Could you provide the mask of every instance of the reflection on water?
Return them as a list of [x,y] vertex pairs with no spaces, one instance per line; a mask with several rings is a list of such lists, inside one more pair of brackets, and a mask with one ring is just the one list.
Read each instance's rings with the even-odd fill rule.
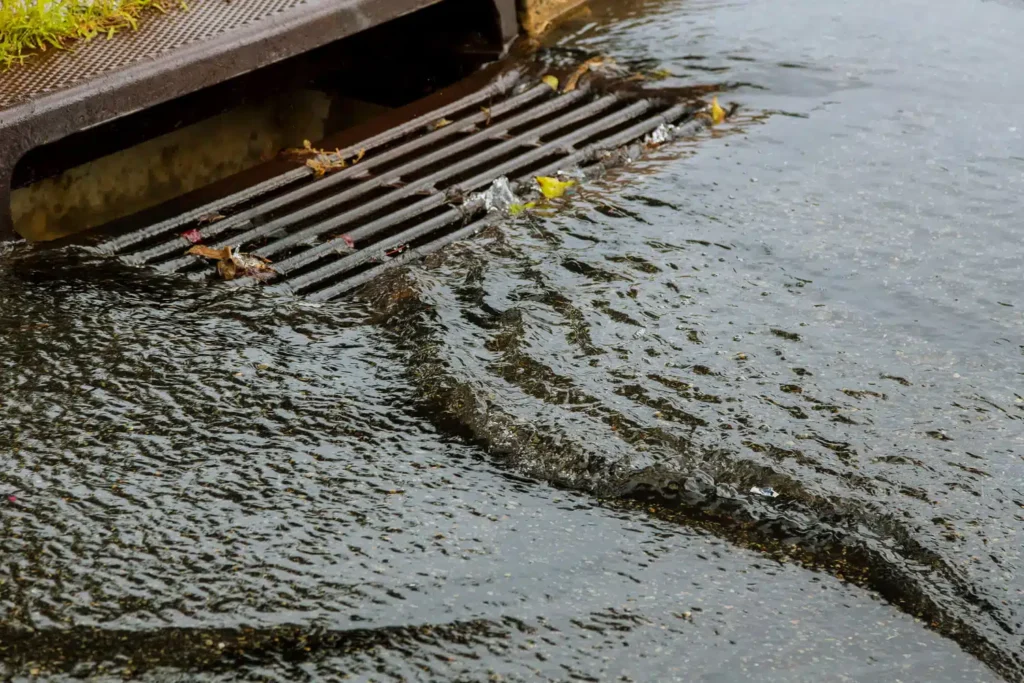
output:
[[954,641],[1010,680],[1021,678],[1021,511],[1024,504],[1024,352],[1013,217],[1021,211],[1023,78],[1014,68],[1024,16],[1014,5],[965,1],[934,3],[608,2],[553,35],[540,57],[554,61],[595,53],[669,72],[668,86],[719,82],[743,114],[711,137],[672,146],[538,214],[526,216],[371,285],[358,298],[328,306],[223,291],[79,260],[77,254],[18,251],[0,266],[0,408],[5,439],[0,500],[0,651],[4,673],[320,680],[347,673],[362,679],[565,680],[986,680],[993,676]]

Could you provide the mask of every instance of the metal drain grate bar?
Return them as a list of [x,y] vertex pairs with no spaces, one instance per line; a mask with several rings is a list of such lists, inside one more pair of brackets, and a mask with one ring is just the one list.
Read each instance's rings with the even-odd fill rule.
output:
[[[474,206],[463,206],[418,226],[411,228],[369,248],[355,252],[334,263],[281,284],[294,293],[300,293],[318,282],[333,278],[385,255],[387,251],[411,243],[429,233],[458,221],[471,211],[480,212],[484,209],[482,200],[477,200]],[[321,301],[333,299],[369,281],[387,269],[401,264],[409,260],[427,255],[447,245],[476,233],[496,221],[496,217],[492,215],[479,220],[461,229],[421,246],[403,252],[368,270],[334,285],[310,294],[310,298]],[[600,141],[568,157],[536,171],[538,175],[552,174],[567,166],[583,165],[594,160],[602,151],[615,148],[640,138],[664,123],[671,123],[687,113],[690,108],[684,105],[676,105],[662,114],[645,120],[609,138]],[[514,180],[517,191],[532,177],[528,175]]]
[[[223,243],[247,243],[321,214],[330,209],[353,200],[373,190],[401,182],[403,175],[455,156],[484,142],[498,139],[510,129],[527,124],[547,114],[565,108],[581,98],[568,96],[552,100],[509,121],[493,130],[486,129],[444,148],[408,163],[388,174],[379,176],[341,193],[327,198],[251,230]],[[496,155],[500,155],[531,144],[541,135],[564,126],[579,118],[583,113],[590,114],[613,105],[617,98],[609,95],[581,111],[571,112],[531,131],[448,166],[441,170],[397,189],[381,199],[368,202],[327,221],[320,222],[260,249],[258,254],[268,257],[304,241],[383,208],[388,204],[422,192],[435,192],[436,184],[484,162]]]
[[[372,191],[401,183],[402,175],[418,169],[446,155],[437,153],[416,159],[381,175],[373,176],[373,169],[414,153],[419,148],[439,143],[451,135],[473,133],[486,119],[486,114],[478,112],[463,121],[441,128],[363,163],[351,165],[314,183],[309,183],[200,230],[203,239],[208,240],[233,230],[250,227],[249,231],[218,242],[217,247],[252,241],[296,222],[308,219],[335,206],[348,202]],[[572,101],[553,100],[495,127],[467,136],[453,145],[442,148],[442,152],[456,153],[500,135],[511,128],[570,105]],[[324,192],[343,183],[367,178],[371,180],[301,208],[297,212],[255,227],[251,227],[261,219],[278,210]],[[182,238],[178,238],[135,255],[132,260],[139,264],[151,262],[190,245]],[[551,92],[549,86],[540,86],[491,110],[491,116],[497,116]],[[187,265],[188,259],[161,265],[163,270],[176,270]],[[339,155],[343,158],[359,153],[346,151]],[[314,173],[304,166],[308,176]],[[417,188],[405,188],[412,193]],[[362,146],[358,152],[366,152]]]
[[[542,160],[556,151],[566,153],[571,150],[573,145],[646,111],[652,104],[648,101],[639,101],[611,117],[605,118],[554,141],[555,149],[546,146],[537,148],[527,154],[513,159],[496,167],[490,168],[460,185],[457,190],[462,194],[481,188],[501,176],[506,175],[521,167]],[[286,274],[309,263],[327,253],[348,247],[350,241],[354,243],[364,240],[415,215],[434,208],[444,203],[444,196],[435,195],[371,223],[351,231],[344,237],[335,238],[281,262],[274,267],[279,273]]]
[[[269,257],[307,240],[351,223],[353,219],[375,212],[395,200],[411,196],[419,190],[433,188],[436,183],[481,165],[489,159],[528,145],[529,141],[572,123],[580,118],[609,108],[619,100],[611,94],[576,112],[571,112],[529,133],[456,163],[390,196],[310,227],[257,250],[260,256]],[[384,218],[350,232],[347,236],[353,243],[382,229],[444,204],[447,200],[447,195],[434,190],[434,195],[392,212]],[[545,147],[535,146],[532,152],[475,177],[462,186],[448,187],[449,191],[456,190],[460,192],[473,189],[503,174],[510,164],[520,164],[524,160],[550,155],[553,151]],[[280,263],[281,272],[285,273],[305,264],[325,251],[336,247],[338,243],[347,244],[345,238],[337,238]],[[629,108],[635,110],[647,108],[649,104],[642,101]],[[571,144],[567,137],[564,144]]]
[[[276,289],[323,300],[335,298],[391,267],[437,250],[490,224],[481,195],[472,195],[504,175],[521,191],[538,175],[600,162],[599,154],[637,140],[663,123],[700,122],[693,115],[703,104],[685,104],[662,95],[646,97],[641,93],[614,90],[557,93],[546,85],[529,86],[516,74],[502,77],[488,87],[345,149],[344,157],[368,150],[361,162],[320,178],[310,168],[299,168],[160,223],[113,238],[98,247],[101,252],[115,254],[131,264],[150,265],[166,272],[182,271],[205,277],[213,271],[211,262],[184,254],[199,236],[204,243],[275,259]],[[200,218],[214,212],[231,214],[215,223],[202,225]],[[256,281],[246,277],[237,284]]]
[[[209,203],[157,224],[116,237],[100,245],[99,250],[109,254],[118,254],[142,243],[190,225],[204,217],[226,211],[291,184],[310,179],[315,174],[309,167],[302,166],[236,193]],[[343,157],[352,157],[362,150],[367,153],[420,131],[434,122],[506,94],[521,80],[519,71],[511,71],[497,78],[492,84],[463,98],[392,128],[341,151]],[[548,86],[537,86],[502,103],[506,108],[514,108],[550,93]],[[198,231],[206,238],[213,237],[224,229],[216,223]],[[156,254],[152,257],[143,258],[141,253],[126,258],[130,263],[143,264],[162,254]],[[187,249],[191,244],[183,240],[179,243],[167,243],[174,248],[181,246]],[[435,132],[446,136],[459,131],[442,128]],[[351,177],[358,168],[353,165],[341,179]],[[434,141],[425,136],[413,141],[428,144]],[[484,112],[479,112],[473,119],[485,120]],[[251,217],[260,214],[258,207],[246,216]],[[414,151],[414,147],[405,149],[402,153]],[[334,180],[340,173],[324,180]],[[241,214],[232,218],[236,220],[241,219]],[[491,108],[493,114],[497,106]],[[320,186],[313,191],[320,191]]]
[[[457,171],[452,167],[409,185],[401,186],[403,176],[436,162],[470,149],[482,143],[499,139],[510,130],[569,106],[584,96],[581,92],[577,97],[554,98],[499,125],[475,133],[425,156],[417,158],[381,175],[372,176],[371,169],[382,163],[350,166],[316,183],[310,184],[200,231],[205,240],[220,235],[232,229],[244,228],[278,209],[298,202],[344,181],[369,177],[365,182],[311,204],[302,206],[292,213],[251,228],[245,232],[220,241],[216,246],[220,247],[242,243],[249,243],[299,222],[308,220],[333,208],[352,201],[375,190],[391,187],[400,188],[387,196],[387,200],[393,201],[432,189],[435,183]],[[293,237],[293,244],[333,228],[324,222],[320,231],[311,229]],[[352,220],[378,208],[377,202],[370,202],[347,216],[344,220]],[[179,259],[162,265],[162,269],[172,271],[186,266],[191,260]],[[146,261],[154,260],[148,255],[159,250],[159,256],[168,253],[167,245],[146,252]],[[422,146],[415,140],[400,148],[403,157],[410,153],[405,148]],[[434,131],[440,134],[453,125]],[[476,114],[468,120],[473,124],[477,119]],[[462,132],[474,129],[462,125]],[[261,255],[270,257],[277,250]],[[480,154],[477,158],[486,159],[486,154]],[[173,251],[179,246],[172,242]]]

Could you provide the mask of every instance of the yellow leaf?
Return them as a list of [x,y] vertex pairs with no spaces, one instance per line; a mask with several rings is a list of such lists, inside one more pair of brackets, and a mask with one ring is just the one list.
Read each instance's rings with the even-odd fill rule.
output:
[[536,179],[544,196],[549,199],[556,198],[563,196],[566,190],[570,187],[576,184],[574,180],[562,181],[552,177],[538,176]]
[[366,152],[365,148],[359,150],[357,154],[353,159],[351,163],[356,165],[364,157]]
[[116,31],[115,27],[112,27],[108,29],[107,36],[108,40],[112,39],[114,36]]
[[312,150],[312,146],[310,141],[308,139],[304,140],[303,139],[303,144],[304,148],[308,150]]
[[711,110],[712,116],[712,120],[714,124],[720,124],[725,120],[726,114],[725,110],[719,105],[717,97],[713,98]]
[[441,118],[433,123],[431,127],[435,130],[445,127],[453,123],[452,121],[445,118]]
[[554,90],[557,91],[559,86],[559,82],[558,78],[552,75],[547,75],[542,78],[542,82],[546,84]]
[[509,212],[511,216],[517,216],[525,211],[532,209],[536,206],[535,202],[531,202],[524,204],[514,203],[509,206]]

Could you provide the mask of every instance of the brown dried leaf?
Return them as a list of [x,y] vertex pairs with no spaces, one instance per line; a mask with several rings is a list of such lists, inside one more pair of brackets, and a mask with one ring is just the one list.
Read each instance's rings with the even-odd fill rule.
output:
[[569,92],[575,90],[581,77],[593,67],[604,63],[604,58],[600,57],[596,57],[587,60],[577,68],[575,72],[567,79],[563,92]]
[[230,246],[220,249],[216,249],[202,245],[195,245],[187,253],[193,255],[217,260],[217,272],[223,280],[232,280],[240,277],[249,276],[262,280],[272,278],[277,273],[268,265],[271,261],[258,255],[233,252]]
[[208,224],[216,222],[225,218],[224,215],[216,212],[212,212],[214,213],[205,214],[197,218],[197,222],[201,224]]
[[312,169],[317,177],[321,177],[327,173],[332,172],[346,168],[347,164],[343,157],[331,155],[320,155],[315,158],[309,159],[305,162],[306,166]]
[[222,279],[228,281],[238,278],[240,270],[233,260],[229,259],[225,259],[217,262],[217,270]]
[[216,260],[222,260],[230,258],[231,254],[231,247],[226,247],[218,249],[203,245],[197,245],[192,247],[186,252],[187,254]]

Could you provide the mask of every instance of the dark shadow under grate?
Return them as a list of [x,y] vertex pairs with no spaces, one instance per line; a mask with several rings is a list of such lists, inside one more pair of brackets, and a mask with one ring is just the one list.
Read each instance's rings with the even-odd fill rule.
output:
[[[185,253],[198,240],[215,248],[230,246],[272,260],[276,286],[318,300],[331,300],[387,270],[478,232],[496,219],[474,195],[504,175],[514,186],[540,175],[601,162],[606,153],[640,139],[663,124],[702,123],[704,117],[695,117],[702,104],[611,88],[585,88],[560,94],[545,84],[525,83],[519,73],[507,73],[478,91],[340,151],[342,158],[364,155],[360,162],[320,178],[304,165],[164,221],[112,237],[97,247],[104,254],[115,255],[129,263],[168,272],[213,273],[213,266]],[[224,216],[215,222],[206,222],[211,215]]]

